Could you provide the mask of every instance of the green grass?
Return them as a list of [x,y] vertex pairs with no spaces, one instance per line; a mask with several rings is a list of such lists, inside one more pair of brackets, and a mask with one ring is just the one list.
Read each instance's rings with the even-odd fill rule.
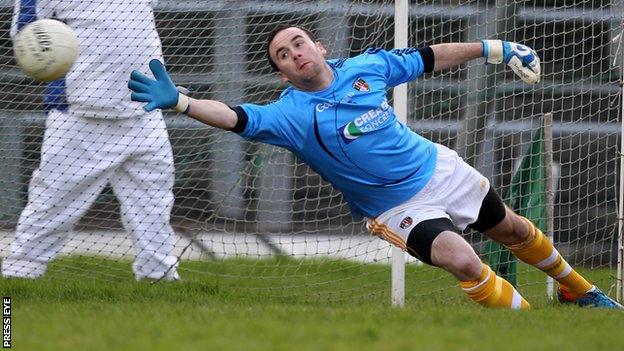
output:
[[[426,267],[408,266],[406,308],[400,309],[389,307],[389,267],[382,265],[367,265],[341,261],[279,259],[275,260],[231,260],[215,262],[185,262],[180,268],[185,281],[174,283],[138,283],[133,281],[128,261],[119,262],[86,258],[67,258],[54,262],[45,278],[35,281],[0,279],[0,294],[12,297],[12,327],[13,349],[18,350],[551,350],[622,350],[621,330],[624,323],[624,313],[616,311],[590,310],[552,304],[543,297],[543,274],[522,272],[519,278],[524,296],[532,296],[533,311],[487,310],[471,302],[459,291],[453,279],[440,271]],[[586,271],[594,281],[608,281],[611,271]]]

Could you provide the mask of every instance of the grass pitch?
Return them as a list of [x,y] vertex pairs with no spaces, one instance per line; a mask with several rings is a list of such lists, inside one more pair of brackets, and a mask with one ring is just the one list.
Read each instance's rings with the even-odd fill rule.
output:
[[[406,308],[400,309],[389,307],[389,267],[382,265],[367,265],[345,262],[299,261],[290,259],[261,261],[237,260],[208,263],[186,262],[180,268],[185,281],[174,283],[138,283],[133,281],[129,263],[85,258],[67,258],[55,262],[43,280],[0,279],[0,294],[12,297],[12,347],[17,350],[356,350],[623,350],[621,332],[624,323],[624,312],[584,309],[551,303],[540,293],[544,285],[530,281],[543,281],[542,273],[520,275],[521,291],[536,307],[529,312],[485,309],[469,301],[456,286],[453,278],[427,267],[408,267]],[[586,272],[595,281],[608,281],[609,271]],[[252,275],[263,279],[249,279]]]

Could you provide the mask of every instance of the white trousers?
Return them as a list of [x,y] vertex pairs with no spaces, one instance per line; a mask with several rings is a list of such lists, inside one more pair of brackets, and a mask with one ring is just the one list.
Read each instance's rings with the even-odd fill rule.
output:
[[172,255],[175,238],[170,222],[170,214],[174,200],[172,189],[174,174],[172,150],[163,116],[158,110],[139,118],[110,120],[106,119],[85,119],[55,110],[48,114],[41,152],[41,161],[31,178],[28,196],[28,202],[19,219],[15,239],[11,246],[11,254],[2,261],[2,276],[36,278],[44,274],[48,262],[56,256],[76,223],[92,205],[107,183],[111,184],[113,190],[120,203],[122,221],[126,230],[131,234],[136,255],[133,270],[137,279],[178,279],[176,268],[176,257]]

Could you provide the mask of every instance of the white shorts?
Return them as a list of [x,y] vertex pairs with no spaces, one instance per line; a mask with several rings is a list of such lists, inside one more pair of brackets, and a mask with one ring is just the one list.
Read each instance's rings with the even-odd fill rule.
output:
[[372,233],[405,250],[407,239],[412,228],[422,221],[439,218],[449,218],[456,227],[463,231],[469,225],[476,221],[483,201],[490,188],[489,180],[461,159],[456,152],[440,144],[436,144],[438,152],[435,170],[433,175],[425,187],[409,200],[383,213],[377,217],[367,219],[368,228]]

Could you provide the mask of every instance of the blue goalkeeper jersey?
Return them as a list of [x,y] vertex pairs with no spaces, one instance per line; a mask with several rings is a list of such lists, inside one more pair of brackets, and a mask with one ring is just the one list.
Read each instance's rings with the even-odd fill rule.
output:
[[424,66],[421,55],[416,48],[386,50],[372,49],[352,58],[327,61],[334,73],[334,80],[328,88],[317,92],[304,92],[291,87],[285,89],[278,100],[267,105],[245,104],[241,105],[248,118],[246,126],[241,135],[246,138],[283,147],[291,151],[343,194],[354,216],[374,217],[410,199],[424,187],[431,177],[435,168],[437,153],[434,143],[422,137],[397,120],[396,115],[388,102],[386,91],[390,88],[414,79],[423,74]]

